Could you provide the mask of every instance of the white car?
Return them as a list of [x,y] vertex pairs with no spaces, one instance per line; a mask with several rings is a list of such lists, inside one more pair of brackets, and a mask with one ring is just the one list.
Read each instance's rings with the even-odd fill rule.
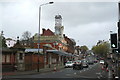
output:
[[65,68],[69,67],[73,67],[73,62],[71,61],[67,61],[65,64]]
[[100,60],[100,64],[104,64],[105,63],[104,60]]

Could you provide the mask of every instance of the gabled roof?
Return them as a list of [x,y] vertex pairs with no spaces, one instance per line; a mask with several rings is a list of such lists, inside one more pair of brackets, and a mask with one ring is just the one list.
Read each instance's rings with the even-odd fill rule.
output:
[[12,49],[23,50],[25,49],[20,43],[18,39],[17,42],[13,47],[10,48]]
[[43,29],[43,34],[42,32],[41,36],[54,36],[55,35],[54,32],[53,32],[49,29],[45,30],[47,29]]
[[11,38],[7,38],[6,40],[13,40]]

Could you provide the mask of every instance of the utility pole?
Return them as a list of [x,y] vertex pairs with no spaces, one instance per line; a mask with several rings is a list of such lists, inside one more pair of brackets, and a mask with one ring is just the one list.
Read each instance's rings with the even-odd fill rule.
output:
[[120,1],[118,4],[118,48],[116,54],[116,77],[114,78],[118,79],[119,77],[119,63],[118,63],[120,51]]
[[[115,73],[116,74],[115,77],[117,79],[119,78],[119,70],[120,70],[119,68],[119,63],[118,63],[118,60],[119,60],[119,54],[120,54],[120,2],[118,3],[118,24],[117,27],[118,27],[118,34],[117,34],[117,38],[115,37],[115,38],[113,37],[114,38],[113,41],[111,40],[112,43],[111,43],[111,47],[113,49],[113,53],[115,54],[116,69],[115,69],[116,71],[115,72],[117,72]],[[114,44],[117,44],[117,46],[115,47],[115,45]],[[114,34],[111,34],[111,36]],[[112,37],[111,38],[112,39]],[[116,39],[115,38],[116,38]],[[117,39],[117,40],[116,39]]]
[[39,69],[40,65],[39,66],[40,60],[39,61],[40,54],[40,28],[41,16],[41,10],[42,6],[50,4],[53,4],[55,2],[49,2],[47,3],[41,4],[39,7],[39,23],[38,36],[38,66],[37,70],[39,73]]
[[120,53],[120,2],[118,4],[119,10],[118,17],[119,15],[118,21],[119,19],[118,24],[118,53]]

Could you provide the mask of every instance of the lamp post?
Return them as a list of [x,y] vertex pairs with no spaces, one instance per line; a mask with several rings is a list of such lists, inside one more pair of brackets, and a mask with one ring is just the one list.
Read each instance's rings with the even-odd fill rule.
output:
[[48,2],[50,3],[41,4],[39,7],[39,23],[38,36],[38,67],[37,71],[39,72],[39,66],[40,60],[39,59],[40,55],[39,51],[40,47],[40,24],[41,12],[41,7],[48,4],[53,4],[53,2]]

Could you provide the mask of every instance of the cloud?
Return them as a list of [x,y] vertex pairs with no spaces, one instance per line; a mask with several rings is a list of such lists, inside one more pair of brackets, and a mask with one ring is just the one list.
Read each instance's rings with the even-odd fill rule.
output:
[[90,48],[92,48],[92,46],[96,44],[98,40],[103,40],[108,41],[110,37],[109,38],[110,32],[111,30],[116,31],[117,29],[116,23],[114,22],[105,22],[101,23],[92,23],[84,25],[80,25],[76,28],[73,27],[65,29],[66,36],[67,35],[70,37],[75,39],[77,43],[77,45],[83,46],[81,45],[86,45]]
[[[42,6],[41,13],[41,29],[44,28],[48,28],[53,30],[54,33],[55,19],[55,15],[59,14],[61,15],[63,19],[63,23],[62,24],[64,27],[64,32],[67,36],[76,40],[76,41],[80,40],[78,41],[80,42],[76,42],[80,45],[87,45],[90,47],[91,47],[96,44],[97,41],[100,40],[108,40],[109,38],[109,31],[111,30],[116,31],[117,29],[116,24],[118,20],[118,10],[117,3],[115,2],[55,2],[54,4]],[[31,0],[32,2],[26,4],[26,2],[8,2],[0,4],[0,8],[2,16],[2,22],[3,29],[5,36],[10,37],[12,37],[21,36],[23,32],[27,30],[34,34],[38,32],[38,17],[39,5],[43,3],[38,3]]]
[[[60,14],[63,16],[63,22],[64,24],[62,25],[66,24],[72,27],[77,26],[80,24],[82,25],[83,24],[88,24],[94,22],[99,22],[112,21],[117,20],[117,14],[118,16],[117,12],[118,14],[117,9],[117,3],[112,3],[110,2],[106,3],[108,2],[104,3],[100,2],[100,3],[82,2],[75,2],[71,3],[69,2],[66,2],[62,3],[56,3],[51,6],[43,7],[43,11],[44,17],[42,18],[48,20],[55,16],[52,15],[55,15],[59,13]],[[50,14],[47,14],[48,13]]]

